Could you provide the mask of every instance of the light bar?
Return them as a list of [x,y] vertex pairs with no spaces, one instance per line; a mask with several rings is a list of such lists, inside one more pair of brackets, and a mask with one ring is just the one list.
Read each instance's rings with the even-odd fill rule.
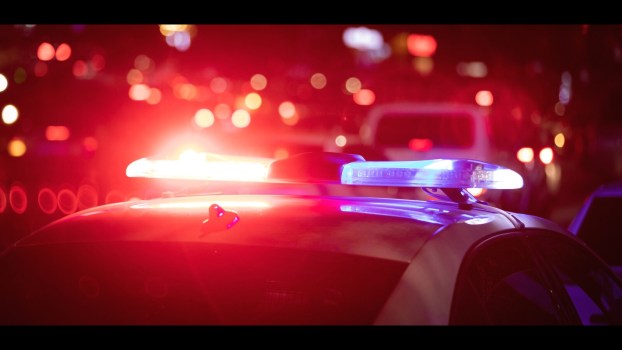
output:
[[523,188],[523,178],[513,170],[497,165],[474,160],[460,159],[437,159],[436,160],[410,161],[355,162],[343,165],[341,176],[341,183],[355,185],[413,187],[446,188],[476,188],[499,189],[510,189]]
[[201,180],[242,181],[265,181],[269,164],[274,160],[269,158],[242,157],[232,156],[225,156],[213,154],[192,152],[192,154],[183,154],[180,159],[166,160],[155,160],[147,158],[142,158],[130,163],[126,169],[126,176],[131,177],[157,178],[164,179]]

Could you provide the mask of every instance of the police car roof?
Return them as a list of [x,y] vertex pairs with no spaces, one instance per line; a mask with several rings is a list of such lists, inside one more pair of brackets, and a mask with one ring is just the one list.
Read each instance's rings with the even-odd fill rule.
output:
[[[479,239],[498,231],[505,231],[515,228],[513,222],[492,208],[488,211],[485,206],[463,210],[455,203],[381,198],[290,195],[211,195],[161,199],[120,203],[93,208],[68,216],[41,229],[19,242],[16,247],[45,244],[57,244],[77,242],[147,241],[154,242],[187,242],[278,247],[343,253],[408,262],[428,239],[449,234],[457,244],[468,247]],[[221,208],[225,225],[209,225],[217,219],[209,214],[214,203]],[[233,215],[238,216],[237,221],[227,228],[226,224],[232,221]]]

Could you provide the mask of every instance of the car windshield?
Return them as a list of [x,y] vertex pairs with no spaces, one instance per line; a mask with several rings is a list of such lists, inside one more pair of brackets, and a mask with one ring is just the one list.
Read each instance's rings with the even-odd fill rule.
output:
[[622,197],[595,197],[587,212],[584,220],[578,232],[578,237],[583,240],[610,265],[622,266],[622,236],[615,223],[622,207]]
[[4,281],[12,281],[0,288],[0,324],[328,324],[371,324],[407,265],[403,263],[359,256],[299,250],[196,243],[109,242],[105,243],[78,243],[52,246],[44,245],[28,247],[6,257],[0,277]]
[[384,115],[379,121],[376,141],[378,146],[399,147],[423,148],[440,147],[453,147],[466,148],[472,146],[474,142],[474,125],[473,118],[466,114],[416,114],[396,113]]

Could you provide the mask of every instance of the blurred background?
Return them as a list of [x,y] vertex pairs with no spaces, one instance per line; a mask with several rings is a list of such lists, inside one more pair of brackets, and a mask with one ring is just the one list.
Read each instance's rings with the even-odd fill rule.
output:
[[[448,134],[467,143],[485,139],[481,157],[520,171],[526,182],[524,191],[484,197],[502,208],[544,216],[566,227],[590,192],[602,184],[622,178],[622,25],[90,25],[4,25],[0,26],[0,248],[51,221],[91,206],[155,196],[152,185],[125,177],[125,168],[133,161],[146,156],[176,157],[187,148],[223,154],[279,158],[305,151],[355,152],[369,159],[393,159],[384,146],[377,144],[370,115],[394,103],[409,104],[408,118],[417,118],[417,113],[430,114],[426,106],[457,106],[453,113],[472,111],[486,120],[485,133],[461,136],[474,130],[470,126]],[[415,159],[440,144],[436,137],[455,126],[439,124],[437,135],[408,138],[400,145]],[[383,131],[389,137],[405,127],[395,123]]]

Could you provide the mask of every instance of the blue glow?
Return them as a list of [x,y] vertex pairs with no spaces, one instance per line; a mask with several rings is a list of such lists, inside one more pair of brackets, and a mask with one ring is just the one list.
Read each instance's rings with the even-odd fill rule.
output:
[[476,188],[499,189],[510,189],[523,188],[523,178],[513,170],[496,165],[479,161],[463,159],[435,159],[437,160],[413,161],[369,162],[355,162],[344,165],[341,177],[341,184],[380,186],[429,187],[437,188]]

